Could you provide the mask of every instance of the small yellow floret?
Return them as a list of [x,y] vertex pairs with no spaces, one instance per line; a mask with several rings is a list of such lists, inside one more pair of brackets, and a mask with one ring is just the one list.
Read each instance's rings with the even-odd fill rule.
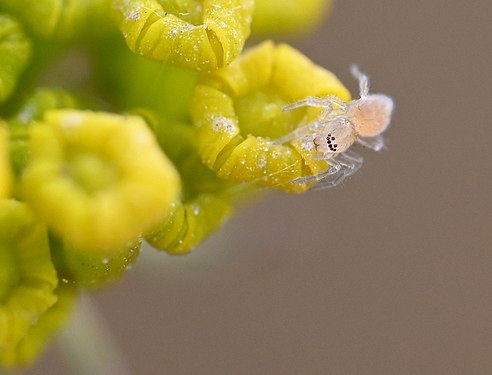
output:
[[343,100],[350,100],[350,93],[334,74],[315,64],[298,51],[284,44],[276,46],[271,42],[265,42],[243,54],[227,67],[222,68],[204,77],[195,90],[191,107],[194,123],[198,128],[199,152],[204,164],[216,172],[219,177],[235,181],[249,182],[257,185],[274,187],[287,192],[303,192],[311,187],[306,183],[293,183],[294,180],[319,173],[329,167],[326,161],[314,158],[312,150],[306,149],[300,142],[290,144],[275,144],[274,140],[317,118],[322,109],[316,108],[308,108],[301,111],[283,111],[284,106],[310,96],[320,96],[335,95]]
[[114,251],[134,242],[139,235],[151,227],[166,214],[170,205],[177,197],[179,190],[179,177],[173,165],[161,151],[152,133],[140,117],[72,110],[53,110],[46,113],[43,121],[32,127],[29,149],[31,157],[22,179],[23,196],[32,206],[36,213],[68,242],[78,248],[106,252]]

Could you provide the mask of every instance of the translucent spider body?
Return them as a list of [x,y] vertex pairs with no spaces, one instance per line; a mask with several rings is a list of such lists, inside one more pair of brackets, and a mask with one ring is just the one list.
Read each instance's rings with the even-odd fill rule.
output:
[[309,150],[313,149],[318,152],[312,156],[317,159],[326,160],[331,166],[326,170],[316,175],[294,179],[293,183],[319,182],[311,189],[320,189],[335,186],[347,177],[355,173],[362,166],[363,158],[349,149],[355,142],[379,152],[384,146],[384,141],[381,135],[389,126],[394,105],[393,99],[383,94],[369,94],[369,84],[368,77],[359,71],[356,66],[352,66],[351,71],[353,75],[359,82],[360,98],[349,102],[345,102],[333,95],[325,97],[309,97],[283,107],[285,111],[293,110],[303,107],[318,107],[323,109],[316,120],[295,130],[288,134],[275,140],[274,144],[281,144],[297,140],[301,142],[302,147]]

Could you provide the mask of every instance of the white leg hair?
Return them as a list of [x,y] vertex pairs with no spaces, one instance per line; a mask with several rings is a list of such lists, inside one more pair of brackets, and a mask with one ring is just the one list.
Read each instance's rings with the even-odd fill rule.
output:
[[364,74],[359,70],[358,66],[354,64],[350,66],[351,73],[359,82],[359,93],[361,98],[366,98],[369,94],[369,81],[368,76]]

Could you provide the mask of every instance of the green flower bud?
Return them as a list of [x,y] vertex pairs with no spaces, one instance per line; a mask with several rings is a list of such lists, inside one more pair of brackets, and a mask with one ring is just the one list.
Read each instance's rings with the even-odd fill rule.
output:
[[154,120],[148,120],[161,145],[178,169],[181,177],[183,189],[181,197],[173,203],[167,216],[144,237],[155,248],[174,254],[183,254],[188,252],[204,240],[224,223],[232,212],[234,195],[231,191],[235,185],[220,179],[201,163],[197,150],[197,138],[196,129],[187,124]]
[[122,276],[124,272],[130,268],[132,263],[134,263],[140,253],[141,240],[139,239],[133,244],[128,245],[126,248],[119,249],[108,254],[83,251],[72,246],[56,236],[52,234],[50,241],[53,256],[53,260],[58,271],[60,280],[65,283],[90,288],[96,288],[117,280]]
[[158,61],[167,62],[174,65],[199,70],[207,71],[229,64],[235,57],[239,55],[249,34],[253,5],[253,0],[210,0],[205,2],[196,0],[137,0],[133,1],[119,0],[112,0],[112,7],[114,16],[127,44],[132,51]]
[[225,222],[232,212],[232,206],[230,198],[219,194],[203,193],[193,199],[175,202],[169,214],[162,222],[146,235],[146,240],[153,246],[158,249],[164,250],[169,253],[178,255],[187,253],[198,245]]
[[30,159],[22,177],[23,194],[34,210],[48,225],[66,241],[78,248],[107,254],[126,247],[135,242],[142,233],[148,230],[167,214],[170,204],[175,201],[179,190],[179,177],[172,164],[161,151],[153,135],[142,118],[76,110],[53,110],[46,112],[43,121],[31,127],[31,136],[28,148]]
[[0,102],[5,101],[10,95],[15,88],[19,76],[24,69],[31,56],[31,43],[18,23],[9,16],[0,13]]
[[332,73],[316,65],[299,52],[286,45],[274,46],[272,42],[266,42],[244,54],[229,66],[202,77],[202,81],[195,89],[191,110],[195,125],[199,128],[198,137],[198,147],[203,163],[216,172],[219,177],[237,181],[249,182],[257,185],[274,187],[287,192],[304,192],[311,186],[305,183],[292,183],[293,179],[317,174],[328,167],[326,161],[314,159],[312,153],[295,144],[276,145],[272,140],[292,131],[302,124],[316,119],[322,109],[316,108],[307,108],[300,111],[284,112],[283,108],[286,104],[294,102],[309,96],[320,96],[335,95],[344,100],[350,100],[350,93]]
[[54,292],[57,285],[57,275],[51,261],[46,227],[37,221],[31,211],[26,204],[13,200],[0,200],[0,353],[10,350],[22,340],[41,315],[56,302],[57,298]]

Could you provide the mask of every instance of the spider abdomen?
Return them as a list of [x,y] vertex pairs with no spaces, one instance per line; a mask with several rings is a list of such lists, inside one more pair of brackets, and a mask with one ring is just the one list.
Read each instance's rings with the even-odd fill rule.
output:
[[352,102],[348,110],[347,115],[353,124],[358,134],[363,137],[374,137],[384,132],[389,125],[394,105],[391,98],[382,94],[372,94],[368,96]]

